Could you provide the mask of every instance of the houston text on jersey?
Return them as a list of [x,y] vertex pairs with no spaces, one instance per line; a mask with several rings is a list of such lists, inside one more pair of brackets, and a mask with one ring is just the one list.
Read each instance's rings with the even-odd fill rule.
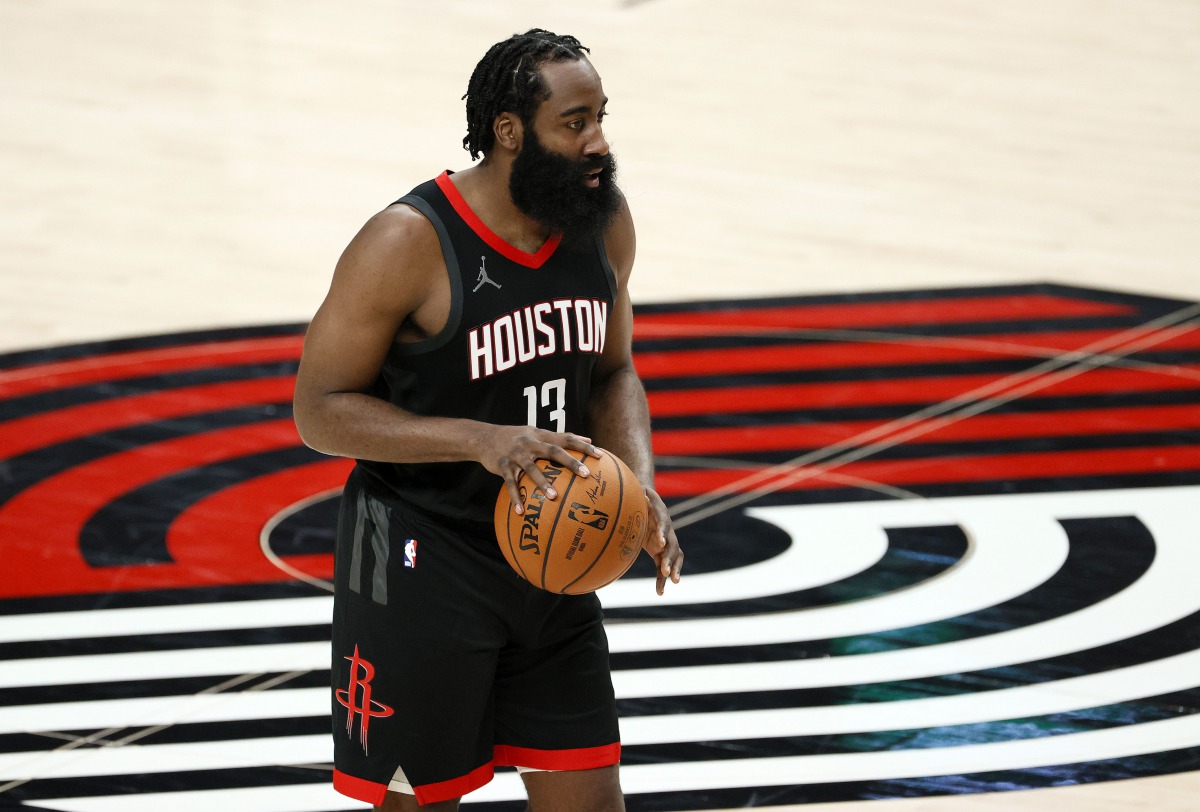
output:
[[605,344],[608,304],[601,299],[559,299],[527,306],[506,314],[488,323],[472,329],[468,332],[470,379],[476,380],[504,371],[537,358],[559,353],[582,352],[601,354]]

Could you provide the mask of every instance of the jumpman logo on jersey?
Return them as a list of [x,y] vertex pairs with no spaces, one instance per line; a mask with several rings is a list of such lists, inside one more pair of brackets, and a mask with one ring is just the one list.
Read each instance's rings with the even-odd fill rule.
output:
[[473,288],[473,292],[477,292],[485,283],[490,284],[499,289],[501,285],[497,283],[488,276],[486,269],[486,256],[481,256],[481,264],[477,278],[477,285]]

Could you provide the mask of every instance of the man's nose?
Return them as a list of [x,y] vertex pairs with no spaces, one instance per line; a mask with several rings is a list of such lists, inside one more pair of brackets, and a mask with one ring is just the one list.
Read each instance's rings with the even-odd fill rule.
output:
[[596,127],[594,135],[588,142],[585,148],[585,155],[590,156],[604,156],[608,154],[610,150],[609,144],[603,133],[602,129]]

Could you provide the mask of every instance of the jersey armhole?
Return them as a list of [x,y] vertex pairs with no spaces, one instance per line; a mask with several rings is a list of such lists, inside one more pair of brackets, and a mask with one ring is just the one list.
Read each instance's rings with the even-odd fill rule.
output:
[[404,355],[412,355],[434,351],[446,345],[456,333],[462,319],[463,301],[461,272],[450,236],[443,222],[428,202],[422,198],[414,195],[406,195],[395,202],[407,205],[418,211],[429,221],[436,231],[442,252],[450,287],[451,302],[446,324],[437,334],[415,342],[394,342],[395,350]]
[[615,303],[617,299],[618,287],[617,277],[608,257],[603,232],[595,236],[595,244],[598,256],[605,273],[605,277],[607,282],[612,300]]

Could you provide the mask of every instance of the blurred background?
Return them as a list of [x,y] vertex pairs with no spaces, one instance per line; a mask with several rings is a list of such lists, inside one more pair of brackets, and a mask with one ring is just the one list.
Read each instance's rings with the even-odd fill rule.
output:
[[306,321],[320,302],[337,255],[368,216],[441,169],[468,166],[461,99],[471,67],[491,43],[530,26],[575,33],[591,49],[611,100],[608,129],[639,227],[640,255],[632,287],[637,301],[1051,280],[1196,299],[1200,289],[1200,7],[1186,0],[1020,0],[995,5],[966,0],[746,0],[603,0],[559,3],[383,0],[166,3],[149,0],[0,0],[0,349],[196,327]]

